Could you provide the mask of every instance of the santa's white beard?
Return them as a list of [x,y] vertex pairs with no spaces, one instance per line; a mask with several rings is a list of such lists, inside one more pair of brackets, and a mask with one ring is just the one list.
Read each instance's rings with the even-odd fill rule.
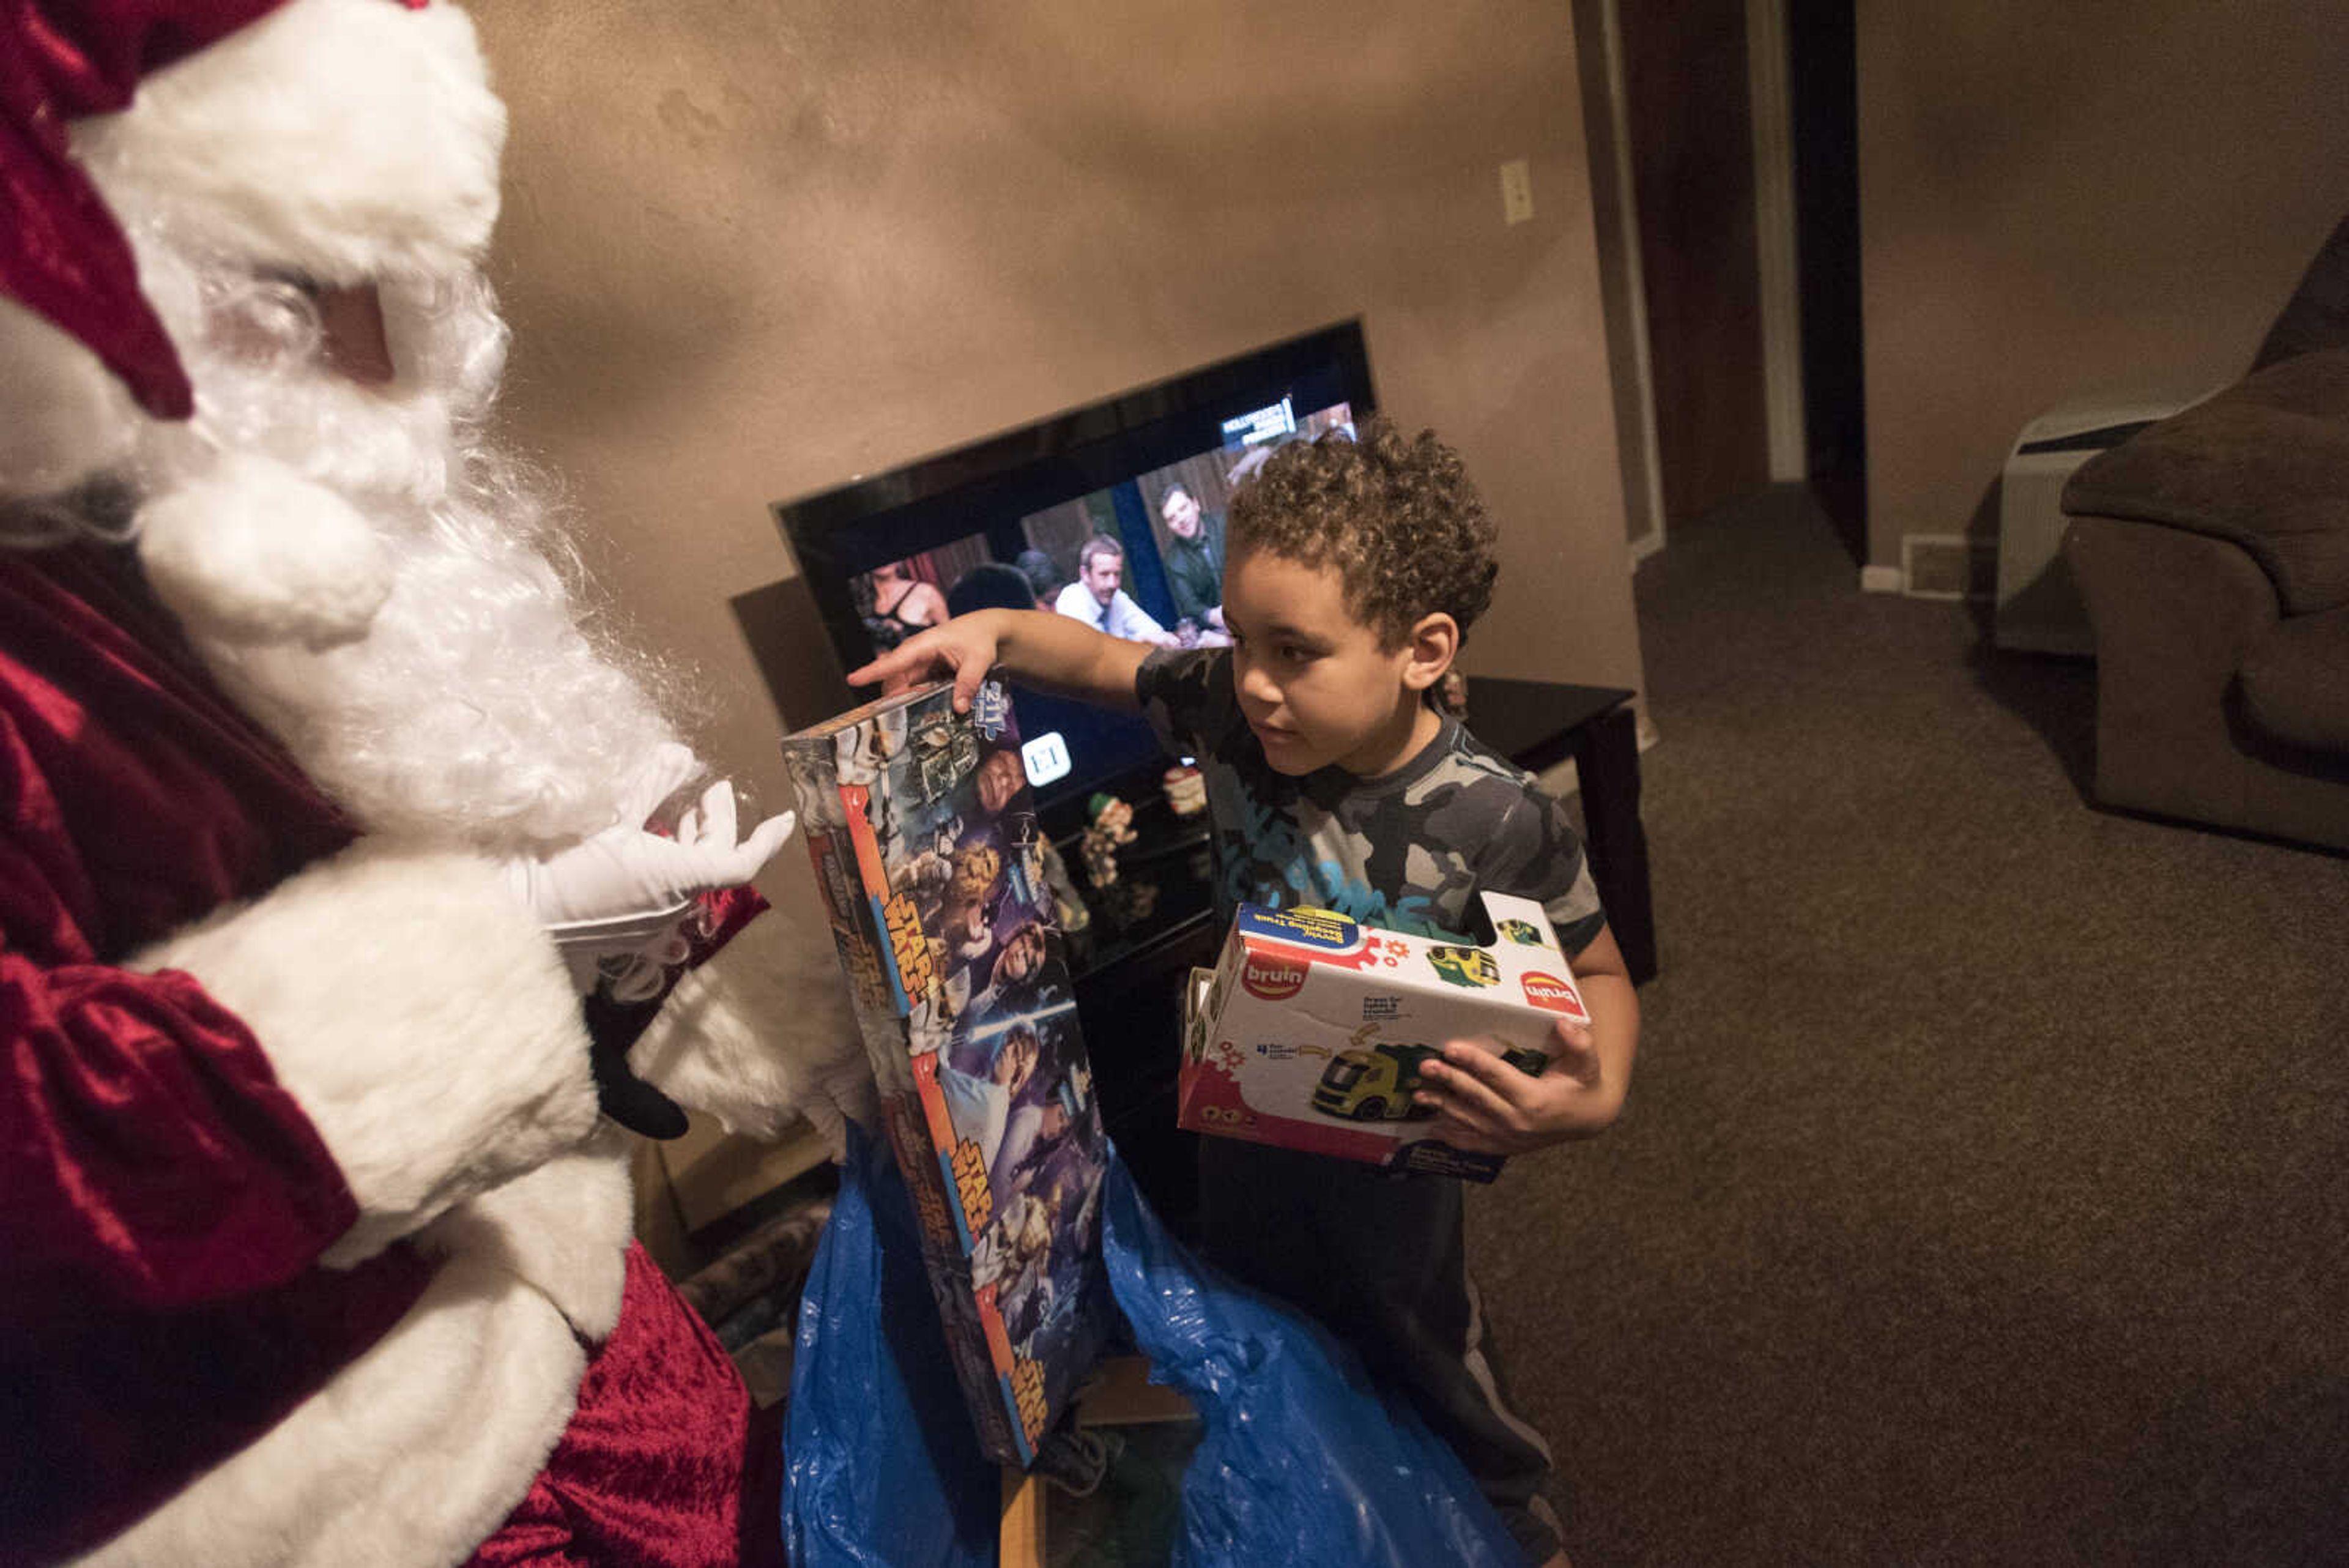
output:
[[[385,316],[400,379],[381,391],[357,386],[320,365],[316,322],[296,293],[222,269],[204,271],[142,246],[142,271],[187,355],[200,406],[186,427],[153,426],[133,471],[154,535],[169,516],[172,537],[141,541],[152,578],[222,686],[276,734],[316,781],[369,831],[476,845],[498,852],[541,851],[612,825],[629,763],[677,734],[647,689],[654,669],[592,641],[564,570],[573,562],[536,489],[485,441],[480,424],[502,364],[505,330],[480,275],[385,286]],[[247,588],[275,575],[294,602],[251,613]],[[203,558],[209,535],[234,541],[233,568]],[[321,535],[343,538],[326,568],[314,563]],[[216,330],[224,316],[242,324],[233,335]]]

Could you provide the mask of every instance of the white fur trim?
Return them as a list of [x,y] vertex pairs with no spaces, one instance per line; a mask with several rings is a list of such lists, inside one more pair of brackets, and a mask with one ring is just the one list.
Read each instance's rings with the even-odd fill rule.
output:
[[626,1174],[616,1154],[591,1157],[609,1168],[588,1185],[620,1184],[622,1220],[613,1228],[600,1196],[567,1224],[554,1191],[585,1173],[576,1168],[517,1204],[478,1199],[434,1229],[450,1254],[422,1298],[390,1333],[277,1427],[85,1561],[106,1568],[414,1568],[460,1563],[512,1512],[546,1461],[573,1412],[585,1358],[572,1319],[517,1270],[518,1259],[565,1253],[601,1271],[590,1293],[608,1297],[616,1317],[625,1272]]
[[0,394],[0,496],[41,496],[67,490],[125,457],[140,419],[113,374],[77,339],[13,301],[0,297],[0,366],[5,366],[5,391]]
[[598,1118],[581,1007],[557,953],[492,862],[471,855],[409,850],[365,840],[244,907],[233,909],[139,955],[133,968],[185,970],[254,1031],[284,1084],[316,1127],[362,1208],[361,1219],[327,1254],[327,1262],[356,1262],[460,1202],[580,1144]]
[[235,642],[298,642],[318,648],[359,638],[393,588],[394,570],[388,552],[369,523],[338,494],[304,479],[285,465],[250,454],[230,453],[202,477],[150,503],[140,514],[140,557],[159,597],[183,620],[209,634]]
[[627,1170],[628,1136],[606,1121],[586,1146],[452,1209],[419,1237],[420,1246],[457,1256],[492,1256],[549,1299],[581,1337],[598,1342],[610,1334],[619,1316],[625,1272],[621,1262],[633,1226],[633,1192]]
[[504,109],[491,90],[471,20],[446,0],[414,12],[384,0],[299,0],[145,80],[129,111],[79,120],[73,129],[74,150],[126,223],[158,219],[197,248],[264,266],[293,269],[324,284],[348,285],[382,273],[451,273],[484,248],[498,210],[497,164],[505,130]]
[[824,1135],[837,1155],[844,1150],[843,1116],[875,1126],[877,1109],[871,1070],[829,938],[797,931],[778,909],[757,917],[709,961],[685,976],[629,1055],[636,1073],[681,1102],[711,1114],[730,1131],[769,1140],[780,1135],[794,1113],[804,1116]]

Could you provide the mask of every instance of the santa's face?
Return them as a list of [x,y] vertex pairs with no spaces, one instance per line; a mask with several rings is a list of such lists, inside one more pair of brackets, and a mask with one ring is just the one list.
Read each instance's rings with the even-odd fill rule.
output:
[[147,500],[141,550],[155,585],[219,680],[363,826],[516,852],[543,852],[611,825],[626,767],[613,765],[677,737],[627,663],[616,661],[582,633],[547,507],[481,432],[508,336],[477,268],[439,276],[388,276],[352,290],[323,290],[187,255],[150,235],[141,275],[158,280],[199,394],[196,416],[185,426],[154,426],[129,473]]
[[380,386],[391,383],[398,374],[389,348],[379,289],[372,281],[354,287],[337,289],[317,288],[311,294],[320,317],[322,338],[320,354],[323,367],[361,386]]

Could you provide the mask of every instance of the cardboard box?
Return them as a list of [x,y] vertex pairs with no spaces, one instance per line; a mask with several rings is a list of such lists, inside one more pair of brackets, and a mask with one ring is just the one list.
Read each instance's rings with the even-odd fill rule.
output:
[[1092,1366],[1114,1315],[1100,1259],[1100,1186],[1107,1150],[1075,1014],[1072,985],[1041,862],[1042,846],[1006,692],[989,680],[967,715],[955,714],[947,684],[889,698],[785,738],[802,826],[881,1093],[885,1127],[920,1220],[926,1267],[964,1392],[988,1457],[1022,1467]]
[[1588,1023],[1588,1011],[1548,919],[1537,902],[1488,893],[1482,896],[1495,938],[1484,947],[1441,941],[1369,928],[1331,911],[1240,906],[1215,971],[1195,970],[1186,1000],[1177,1121],[1192,1130],[1386,1166],[1491,1181],[1504,1162],[1501,1157],[1456,1150],[1425,1137],[1424,1124],[1434,1113],[1414,1102],[1422,1064],[1452,1040],[1478,1043],[1532,1072],[1547,1064],[1557,1020]]

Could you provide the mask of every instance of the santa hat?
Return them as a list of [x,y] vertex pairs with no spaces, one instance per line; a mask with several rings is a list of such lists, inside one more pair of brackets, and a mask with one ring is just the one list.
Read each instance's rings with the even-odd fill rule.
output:
[[8,388],[0,397],[0,493],[30,493],[67,487],[120,457],[141,419],[186,419],[202,389],[191,388],[168,329],[141,292],[124,221],[162,225],[180,244],[332,286],[394,274],[445,274],[479,255],[496,217],[504,111],[490,88],[470,20],[451,5],[386,0],[0,0],[0,358]]

